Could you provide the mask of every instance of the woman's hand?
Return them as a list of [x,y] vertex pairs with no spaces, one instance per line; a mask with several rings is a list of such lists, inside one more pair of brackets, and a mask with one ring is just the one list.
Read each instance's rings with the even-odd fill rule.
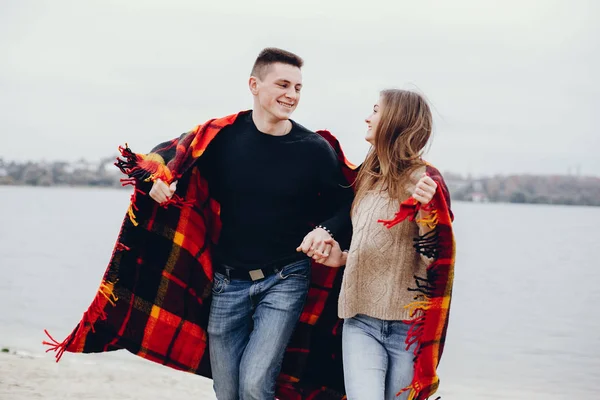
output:
[[343,252],[340,247],[338,242],[333,239],[328,239],[324,242],[332,247],[328,257],[324,257],[318,258],[314,258],[316,262],[329,267],[337,268],[342,266],[346,264],[347,260],[347,252]]
[[437,185],[434,180],[425,173],[424,173],[418,182],[417,182],[414,193],[413,191],[412,197],[424,205],[428,204],[432,199],[435,194],[437,187]]

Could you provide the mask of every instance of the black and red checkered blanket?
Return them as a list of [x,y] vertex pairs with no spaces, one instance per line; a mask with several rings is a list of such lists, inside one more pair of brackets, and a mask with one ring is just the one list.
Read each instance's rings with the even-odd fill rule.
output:
[[[220,233],[219,204],[209,196],[208,185],[196,163],[210,142],[222,129],[235,121],[240,114],[210,120],[177,138],[159,145],[147,154],[134,154],[128,146],[120,148],[122,156],[115,164],[129,177],[122,181],[135,187],[111,257],[94,300],[70,335],[60,343],[50,336],[49,351],[56,351],[57,362],[65,351],[91,353],[125,349],[139,356],[176,369],[211,377],[206,327],[208,322],[213,274],[212,247]],[[341,348],[341,321],[337,316],[337,302],[344,268],[329,268],[313,262],[311,283],[305,307],[287,349],[277,385],[277,396],[281,399],[342,399],[344,394]],[[452,232],[438,227],[449,227],[449,214],[443,192],[438,190],[436,197],[441,208],[435,210],[437,231],[444,238],[435,240],[448,248],[439,256],[447,257],[452,252],[452,259],[443,258],[429,276],[417,281],[427,300],[413,306],[420,317],[413,320],[414,327],[411,339],[419,342],[415,378],[410,388],[412,398],[424,399],[437,388],[436,369],[446,330],[449,291],[444,289],[438,292],[424,282],[450,289],[454,250]],[[157,178],[167,183],[178,181],[176,194],[165,204],[159,205],[146,193]],[[357,170],[345,157],[337,140],[328,131],[318,131],[335,149],[348,182],[354,182]],[[389,227],[406,218],[414,218],[420,206],[409,199],[393,221],[386,221]],[[430,175],[438,171],[428,166]],[[441,184],[441,174],[433,178]]]

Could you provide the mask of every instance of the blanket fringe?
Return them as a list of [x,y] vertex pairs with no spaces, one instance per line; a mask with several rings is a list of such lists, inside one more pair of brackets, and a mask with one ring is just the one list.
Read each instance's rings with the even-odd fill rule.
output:
[[436,270],[434,269],[432,264],[427,271],[427,277],[423,278],[415,275],[414,277],[416,286],[416,288],[408,288],[408,291],[416,292],[420,293],[428,298],[434,297],[435,293],[435,286],[430,282],[434,282],[437,275]]
[[68,344],[73,335],[69,335],[63,342],[59,342],[52,337],[46,329],[44,329],[44,332],[52,342],[44,341],[43,340],[42,344],[50,347],[46,351],[46,353],[52,351],[56,352],[56,362],[59,362],[63,354],[66,350]]
[[[408,391],[410,391],[407,400],[426,400],[419,396],[419,391],[414,388],[412,384],[402,389],[397,393],[396,392],[396,397],[397,397],[404,393]],[[434,399],[436,400],[440,400],[442,396],[439,396]]]
[[173,179],[173,175],[169,169],[165,164],[164,159],[159,155],[155,153],[145,154],[138,154],[133,152],[126,143],[124,147],[119,145],[118,149],[122,158],[117,157],[114,165],[118,167],[122,173],[137,181],[153,181],[160,179],[169,185]]
[[389,220],[378,220],[378,222],[383,224],[387,228],[389,229],[408,218],[409,221],[414,221],[417,215],[419,208],[420,203],[414,201],[409,204],[405,203],[401,203],[399,211],[395,215],[393,219]]
[[[412,197],[401,203],[399,210],[391,220],[378,220],[378,222],[383,224],[388,229],[407,219],[412,222],[413,221],[426,225],[433,229],[437,226],[438,220],[437,212],[432,201],[427,204],[422,204]],[[430,213],[429,217],[417,219],[418,213],[421,210]]]
[[[176,178],[165,164],[163,159],[155,153],[146,155],[133,153],[126,142],[125,146],[119,146],[119,150],[123,158],[118,158],[114,164],[120,169],[122,173],[126,174],[128,178],[120,179],[122,186],[131,185],[135,187],[134,191],[131,197],[130,205],[127,211],[127,215],[134,226],[138,226],[135,212],[139,210],[136,204],[137,194],[147,195],[147,194],[136,187],[138,181],[153,182],[159,179],[168,184]],[[160,205],[165,208],[171,205],[180,208],[187,206],[191,206],[196,202],[183,200],[179,195],[175,195]]]
[[421,207],[421,209],[425,211],[429,211],[429,217],[419,218],[415,221],[420,225],[425,226],[431,229],[435,229],[438,223],[438,219],[437,210],[432,210],[430,211],[425,209],[425,207]]
[[94,324],[99,319],[104,321],[107,317],[104,308],[105,304],[102,304],[102,299],[105,299],[110,305],[114,307],[118,298],[113,292],[114,288],[115,282],[103,281],[100,286],[98,293],[100,296],[96,296],[88,310],[84,314],[82,321],[84,325],[88,325],[93,332],[95,332]]
[[183,198],[176,194],[175,194],[165,202],[160,205],[165,208],[166,208],[171,205],[176,207],[178,208],[182,208],[186,206],[192,206],[197,202],[194,200],[184,200]]
[[132,194],[130,198],[130,203],[129,207],[127,211],[127,214],[131,222],[134,226],[138,226],[139,224],[136,219],[136,217],[135,212],[139,210],[136,204],[137,198],[137,194],[140,194],[145,195],[146,193],[136,188],[134,188],[134,192]]
[[[438,214],[433,201],[426,205],[421,204],[415,198],[411,198],[401,204],[399,210],[391,220],[377,220],[388,229],[407,219],[432,230],[413,239],[415,248],[418,253],[435,260],[427,267],[427,277],[414,276],[417,288],[408,288],[409,291],[419,292],[423,295],[416,296],[415,301],[404,307],[409,310],[410,319],[403,321],[410,325],[405,342],[407,351],[414,345],[414,353],[415,371],[421,352],[421,342],[425,327],[428,311],[441,305],[432,300],[436,295],[437,263],[439,240],[437,229],[438,221]],[[424,387],[424,383],[414,379],[412,383],[399,391],[396,396],[409,391],[408,400],[425,400],[424,394],[430,390]],[[418,218],[420,209],[428,213],[426,217]]]
[[418,253],[423,255],[429,258],[437,258],[438,252],[439,239],[437,231],[435,229],[413,239],[414,243],[413,246],[417,251]]
[[56,362],[59,362],[62,356],[72,342],[77,339],[80,334],[82,334],[84,327],[89,326],[93,333],[94,331],[95,333],[94,324],[98,319],[105,320],[107,317],[103,308],[105,304],[101,304],[104,298],[110,305],[115,306],[118,298],[114,293],[114,286],[116,282],[103,281],[99,287],[98,292],[89,308],[84,314],[80,323],[77,329],[61,342],[59,342],[51,336],[49,332],[45,329],[43,330],[50,340],[50,342],[44,340],[42,344],[49,347],[46,351],[46,353],[52,351],[56,352]]
[[113,164],[120,169],[122,173],[127,175],[132,178],[140,175],[144,173],[141,168],[138,164],[139,159],[138,155],[134,153],[129,147],[127,143],[125,143],[125,146],[119,146],[118,149],[123,159],[117,157],[117,161]]
[[135,214],[138,209],[135,203],[136,201],[136,195],[139,193],[144,195],[144,192],[135,187],[137,180],[134,176],[142,169],[137,165],[138,157],[126,144],[125,147],[119,146],[119,150],[126,160],[124,160],[117,158],[117,162],[113,163],[121,170],[122,173],[126,174],[130,177],[120,179],[121,185],[126,186],[130,185],[134,187],[134,191],[130,198],[130,205],[127,211],[127,215],[134,226],[138,225]]
[[115,251],[129,251],[130,249],[131,248],[127,246],[120,242],[118,242],[115,248]]
[[114,306],[116,305],[115,302],[118,301],[118,297],[114,294],[114,286],[116,282],[117,281],[113,282],[102,282],[99,289],[99,293],[102,294],[111,305]]

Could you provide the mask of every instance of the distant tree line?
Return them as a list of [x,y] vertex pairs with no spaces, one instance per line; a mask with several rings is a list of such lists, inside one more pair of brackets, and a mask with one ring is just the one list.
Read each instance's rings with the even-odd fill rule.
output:
[[[514,175],[477,178],[465,177],[447,171],[444,175],[454,201],[497,202],[574,205],[600,206],[600,177],[590,177],[547,175]],[[113,164],[116,157],[109,157],[94,163],[83,160],[72,162],[8,162],[0,159],[0,185],[63,186],[86,186],[121,187],[120,180],[123,176]]]
[[62,185],[67,186],[97,186],[110,187],[121,186],[119,179],[123,177],[121,173],[112,165],[115,160],[114,158],[108,158],[95,163],[91,163],[83,160],[71,163],[63,162],[6,162],[0,159],[0,184],[9,185],[54,186]]
[[525,203],[600,206],[600,177],[561,176],[555,175],[548,176],[542,175],[516,175],[488,177],[477,179],[464,179],[451,174],[453,186],[451,191],[453,199],[466,201]]

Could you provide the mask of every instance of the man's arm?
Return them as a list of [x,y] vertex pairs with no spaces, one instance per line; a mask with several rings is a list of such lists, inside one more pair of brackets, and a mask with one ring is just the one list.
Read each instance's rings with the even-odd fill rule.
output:
[[[348,183],[342,171],[342,166],[334,150],[327,143],[327,156],[324,161],[323,170],[320,175],[321,179],[321,197],[320,201],[323,209],[325,218],[320,225],[326,227],[335,238],[351,232],[352,227],[350,215],[351,206],[354,199],[354,191],[350,183]],[[339,243],[343,246],[347,243]]]
[[305,252],[310,258],[319,259],[328,256],[331,250],[331,244],[325,243],[327,239],[335,238],[343,248],[347,248],[350,242],[352,226],[350,216],[350,212],[354,195],[353,189],[343,175],[340,163],[335,152],[328,143],[325,143],[324,156],[318,164],[318,174],[320,197],[319,202],[323,218],[314,230],[309,233],[297,250]]

